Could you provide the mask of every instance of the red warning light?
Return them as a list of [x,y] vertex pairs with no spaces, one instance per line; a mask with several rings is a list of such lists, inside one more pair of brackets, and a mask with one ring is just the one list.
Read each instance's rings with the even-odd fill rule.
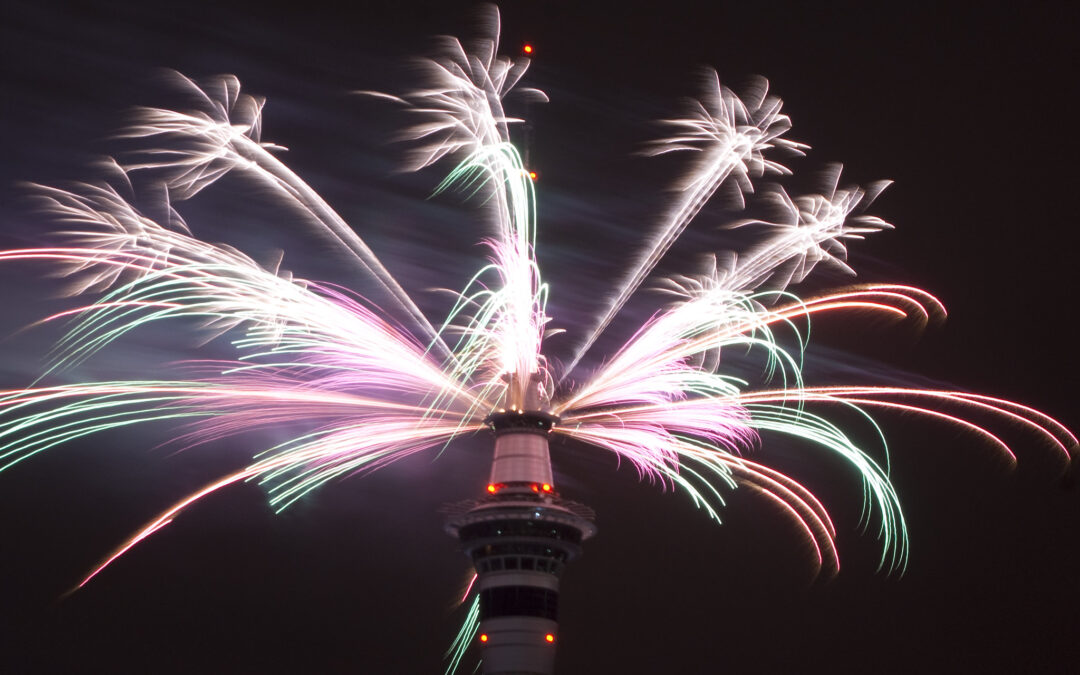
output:
[[524,53],[527,54],[532,54],[534,50],[533,46],[529,43],[525,43],[522,48]]
[[481,642],[485,643],[488,641],[489,637],[487,634],[480,634],[479,638]]
[[532,491],[537,492],[539,492],[540,488],[540,486],[539,485],[534,483],[531,486]]
[[495,484],[489,484],[487,487],[487,491],[492,494],[496,493],[498,488]]
[[538,174],[534,171],[530,171],[528,175],[530,179],[534,181],[538,178]]
[[543,492],[551,492],[553,487],[549,484],[545,483],[543,484],[542,484],[541,488]]
[[553,643],[555,639],[554,635],[550,633],[549,633],[545,635],[545,640],[549,643]]

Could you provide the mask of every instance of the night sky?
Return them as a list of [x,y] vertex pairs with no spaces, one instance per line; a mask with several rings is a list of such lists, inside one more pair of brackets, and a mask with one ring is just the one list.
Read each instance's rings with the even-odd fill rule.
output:
[[[830,318],[814,325],[813,383],[929,383],[1018,399],[1080,429],[1075,318],[1075,46],[1078,12],[1071,4],[1023,3],[1011,10],[873,7],[874,3],[628,3],[513,2],[503,7],[503,51],[516,54],[525,40],[537,46],[527,84],[546,90],[552,102],[509,110],[531,119],[529,159],[539,178],[540,262],[552,288],[551,315],[572,335],[550,341],[550,356],[564,359],[622,268],[663,213],[686,157],[642,158],[634,153],[661,132],[652,120],[678,113],[680,97],[695,95],[705,64],[736,90],[765,75],[794,122],[790,137],[813,146],[807,157],[790,159],[792,190],[811,189],[829,162],[843,162],[848,181],[895,180],[871,211],[898,226],[850,247],[861,280],[921,285],[945,301],[950,319],[920,335],[905,325]],[[1047,446],[1015,428],[999,427],[1021,459],[1016,470],[969,434],[918,418],[881,415],[892,449],[893,479],[909,521],[912,560],[905,576],[877,573],[878,541],[859,532],[860,490],[854,473],[822,451],[766,436],[753,457],[801,478],[822,499],[837,523],[842,572],[834,580],[814,580],[807,546],[774,507],[746,491],[732,493],[720,528],[684,497],[638,481],[634,471],[601,452],[555,441],[553,452],[560,490],[597,510],[599,534],[562,579],[559,675],[618,673],[1075,672],[1080,646],[1080,493]],[[442,533],[441,505],[478,495],[486,477],[491,442],[482,436],[458,443],[441,457],[417,456],[366,478],[332,484],[279,517],[271,513],[258,486],[242,485],[208,498],[71,597],[60,598],[85,570],[158,511],[274,442],[276,431],[176,453],[165,429],[147,427],[55,449],[0,475],[0,606],[0,673],[437,673],[462,615],[453,609],[470,571],[454,540]],[[52,224],[35,214],[22,181],[56,184],[102,177],[93,161],[131,148],[113,137],[135,106],[179,104],[162,73],[167,67],[197,77],[233,72],[248,92],[266,96],[263,138],[290,148],[282,158],[342,213],[436,319],[447,302],[433,287],[461,288],[483,257],[476,208],[453,197],[427,198],[448,165],[413,174],[400,172],[407,147],[392,140],[412,119],[393,105],[353,94],[354,90],[406,91],[418,82],[410,58],[431,53],[433,35],[477,36],[477,4],[358,3],[344,12],[311,1],[288,6],[14,3],[0,9],[0,242],[5,247],[46,244]],[[197,233],[262,254],[279,247],[297,276],[359,283],[343,257],[289,224],[246,183],[227,180],[183,211]],[[56,333],[17,330],[64,303],[42,267],[0,268],[3,304],[0,382],[6,388],[30,385]],[[69,377],[156,376],[165,362],[199,353],[185,336],[148,330]],[[731,195],[721,195],[692,226],[661,272],[684,272],[725,236]],[[595,353],[598,359],[664,300],[642,291]],[[844,282],[826,273],[816,283]]]

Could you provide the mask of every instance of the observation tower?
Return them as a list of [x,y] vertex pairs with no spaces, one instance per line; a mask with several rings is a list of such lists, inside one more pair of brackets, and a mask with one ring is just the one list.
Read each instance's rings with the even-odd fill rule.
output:
[[495,434],[495,451],[486,496],[450,506],[446,531],[460,540],[464,553],[471,559],[477,574],[475,586],[479,595],[479,639],[484,675],[552,675],[558,635],[558,608],[559,580],[567,562],[580,555],[582,542],[596,533],[592,509],[559,497],[554,484],[547,437],[559,418],[542,410],[539,382],[532,378],[524,389],[521,403],[494,412],[485,420]]

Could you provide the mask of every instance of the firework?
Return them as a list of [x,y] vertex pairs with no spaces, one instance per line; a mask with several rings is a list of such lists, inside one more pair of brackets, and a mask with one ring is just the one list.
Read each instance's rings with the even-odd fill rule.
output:
[[[823,193],[795,196],[760,180],[789,172],[776,156],[807,153],[810,147],[784,138],[792,124],[763,82],[742,98],[709,76],[704,93],[649,152],[695,152],[698,160],[681,182],[672,208],[591,327],[573,332],[580,344],[568,367],[548,363],[542,351],[553,319],[546,314],[547,293],[536,258],[534,185],[512,142],[505,101],[515,94],[542,101],[541,91],[514,88],[528,70],[528,60],[499,57],[497,38],[469,48],[447,39],[441,56],[428,61],[423,88],[391,99],[424,119],[410,130],[416,170],[450,159],[457,162],[436,191],[460,190],[483,201],[492,217],[483,239],[490,263],[465,280],[449,315],[436,327],[365,243],[328,204],[273,154],[280,147],[261,141],[262,100],[243,94],[235,77],[198,81],[175,76],[196,102],[191,110],[145,109],[124,136],[150,145],[129,162],[119,163],[116,181],[35,189],[42,206],[63,228],[54,247],[0,251],[0,261],[34,261],[70,276],[78,303],[40,321],[70,324],[42,377],[69,369],[134,331],[155,323],[197,320],[199,338],[229,342],[236,358],[199,364],[197,377],[147,381],[110,381],[33,387],[0,392],[0,472],[48,449],[99,432],[152,422],[175,424],[175,442],[185,447],[284,424],[306,426],[297,436],[254,454],[249,465],[178,500],[89,571],[82,584],[201,498],[240,481],[258,480],[280,511],[328,481],[367,473],[410,454],[437,449],[485,428],[484,417],[495,411],[541,408],[561,418],[553,432],[632,462],[642,477],[679,489],[719,521],[725,490],[744,485],[782,505],[814,547],[814,564],[827,574],[839,569],[834,527],[822,503],[798,481],[747,457],[764,433],[788,435],[840,457],[859,472],[868,514],[877,518],[883,569],[903,569],[907,559],[906,527],[898,496],[889,481],[886,447],[864,448],[828,416],[831,408],[855,409],[877,430],[872,412],[900,409],[973,430],[1013,461],[1013,451],[983,419],[1020,424],[1068,459],[1077,439],[1055,419],[1015,402],[957,391],[858,386],[814,387],[802,381],[803,327],[817,313],[870,313],[922,322],[945,313],[940,301],[919,288],[869,283],[801,299],[790,289],[822,264],[846,271],[846,242],[892,226],[865,212],[887,184],[842,187],[839,168],[830,169]],[[182,204],[232,171],[250,175],[348,252],[377,295],[378,302],[329,283],[296,278],[237,250],[196,239],[181,216]],[[590,373],[577,371],[581,358],[713,195],[723,186],[777,214],[774,220],[745,220],[732,224],[765,233],[757,245],[738,254],[718,255],[705,273],[659,280],[671,298],[619,349]],[[164,186],[167,218],[156,221],[133,206],[129,176]],[[762,378],[751,384],[726,371],[721,355],[733,351],[760,355]],[[454,645],[453,666],[474,632],[467,627]],[[784,346],[783,334],[794,334],[795,348]]]

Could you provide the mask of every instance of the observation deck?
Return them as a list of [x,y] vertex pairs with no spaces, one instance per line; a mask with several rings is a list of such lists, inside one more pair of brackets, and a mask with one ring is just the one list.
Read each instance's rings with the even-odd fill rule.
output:
[[558,417],[538,410],[500,410],[484,420],[495,433],[495,452],[486,496],[447,506],[446,532],[459,539],[477,574],[475,589],[479,596],[480,625],[478,637],[482,653],[482,672],[486,675],[553,675],[555,647],[557,641],[559,581],[567,563],[580,555],[582,542],[595,535],[594,514],[588,507],[560,498],[554,488],[547,438]]

